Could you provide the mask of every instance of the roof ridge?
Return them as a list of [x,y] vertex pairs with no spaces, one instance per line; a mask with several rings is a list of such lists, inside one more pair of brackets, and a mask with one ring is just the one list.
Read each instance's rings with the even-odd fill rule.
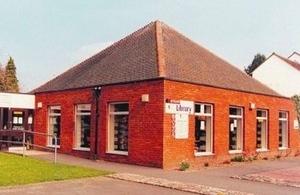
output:
[[274,53],[273,54],[290,65],[295,68],[299,71],[300,71],[300,65],[297,63],[293,61],[278,54]]
[[288,59],[295,54],[299,56],[300,56],[300,53],[297,52],[293,52],[290,56],[287,57]]
[[165,55],[164,50],[163,42],[162,29],[162,22],[158,21],[155,21],[155,27],[156,41],[157,59],[158,73],[159,77],[165,77],[166,75]]

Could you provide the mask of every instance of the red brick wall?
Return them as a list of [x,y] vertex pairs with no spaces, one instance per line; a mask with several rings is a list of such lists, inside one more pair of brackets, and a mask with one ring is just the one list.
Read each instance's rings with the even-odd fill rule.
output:
[[[134,164],[159,167],[162,167],[163,151],[163,131],[162,127],[164,114],[163,85],[163,81],[155,81],[151,82],[147,82],[124,85],[112,86],[103,87],[101,98],[101,121],[102,127],[100,130],[101,134],[100,141],[102,143],[107,143],[108,104],[112,102],[129,102],[129,147],[128,156],[122,156],[110,154],[105,154],[107,149],[106,145],[100,144],[102,145],[100,153],[102,159],[113,161],[121,161]],[[149,94],[149,102],[145,103],[141,101],[142,94]]]
[[[226,90],[176,82],[160,80],[119,85],[103,86],[101,92],[99,103],[100,114],[98,140],[98,158],[111,161],[166,168],[179,168],[179,163],[183,160],[188,159],[193,166],[203,166],[203,163],[223,162],[232,158],[228,151],[229,145],[228,125],[229,123],[229,106],[239,106],[244,108],[244,151],[249,155],[256,154],[256,109],[253,110],[249,109],[250,102],[255,103],[256,108],[264,109],[268,109],[269,131],[269,152],[260,155],[275,155],[279,153],[278,148],[278,114],[279,110],[289,111],[289,138],[290,148],[299,148],[299,132],[293,129],[293,120],[296,118],[292,101],[286,99]],[[35,131],[43,132],[47,132],[48,106],[53,106],[57,105],[61,106],[61,143],[59,151],[62,152],[87,158],[93,158],[95,152],[94,148],[95,122],[95,106],[91,88],[78,90],[36,94],[36,103],[42,102],[43,107],[35,109]],[[164,108],[166,98],[178,100],[185,100],[203,103],[209,103],[214,105],[213,124],[214,134],[213,132],[214,142],[213,151],[214,155],[197,157],[194,156],[194,128],[195,119],[193,115],[189,116],[189,138],[180,140],[172,138],[171,127],[171,114],[166,114]],[[108,133],[108,105],[112,102],[129,102],[129,148],[128,155],[107,154]],[[91,152],[86,152],[73,150],[74,116],[74,105],[79,103],[92,103],[91,138]],[[39,139],[35,138],[35,143],[41,145],[46,145],[46,138],[39,136]],[[149,102],[145,103],[141,101],[142,94],[149,94]],[[288,153],[293,150],[286,150],[282,154]]]
[[[74,127],[75,125],[75,111],[74,107],[76,104],[93,103],[92,90],[90,89],[84,89],[80,90],[67,91],[47,93],[36,94],[36,104],[41,101],[42,105],[42,108],[37,108],[36,106],[35,113],[34,128],[36,132],[48,133],[48,106],[61,106],[61,125],[60,146],[59,151],[64,153],[68,153],[73,155],[91,158],[93,153],[94,149],[93,147],[91,149],[91,154],[89,153],[77,150],[73,150]],[[45,136],[35,135],[35,144],[40,145],[47,145],[47,140]],[[91,135],[94,135],[94,130],[92,125]],[[92,124],[95,122],[92,116]],[[93,142],[93,139],[90,141]],[[93,144],[90,146],[94,146]],[[94,107],[91,108],[94,109]]]
[[[99,106],[100,114],[98,140],[98,158],[111,161],[158,167],[162,167],[163,137],[163,131],[162,127],[164,114],[163,85],[163,81],[148,82],[119,85],[114,85],[102,87]],[[43,102],[43,108],[36,108],[35,131],[47,133],[47,126],[48,106],[53,106],[57,105],[61,106],[61,142],[59,151],[61,152],[79,156],[93,158],[94,156],[95,114],[95,107],[91,89],[79,90],[40,94],[36,94],[36,102]],[[129,147],[128,156],[111,154],[107,153],[108,134],[108,105],[112,102],[129,102]],[[73,150],[74,116],[74,105],[78,103],[93,103],[92,107],[91,134],[91,152],[85,152]],[[40,137],[34,142],[39,145],[45,145],[46,141],[45,137]],[[142,94],[149,94],[150,98],[150,102],[146,103],[141,101]]]
[[[194,116],[189,116],[189,139],[183,140],[176,140],[171,137],[171,114],[165,114],[164,137],[164,168],[178,168],[181,161],[187,159],[188,159],[193,166],[203,166],[203,163],[221,162],[227,160],[229,160],[234,156],[229,154],[229,135],[228,131],[229,117],[229,106],[238,106],[244,108],[244,126],[244,152],[248,155],[256,155],[256,109],[268,109],[268,115],[269,124],[268,128],[269,132],[268,138],[269,142],[269,148],[270,152],[261,152],[261,156],[267,155],[272,156],[283,153],[283,154],[291,152],[292,150],[282,151],[284,152],[278,151],[278,121],[279,111],[289,111],[289,138],[290,148],[296,150],[299,148],[299,135],[298,131],[293,129],[293,120],[296,119],[293,102],[288,99],[271,97],[262,95],[251,94],[242,92],[231,91],[209,87],[186,84],[175,82],[165,81],[165,98],[180,100],[184,100],[214,104],[214,112],[213,116],[214,126],[214,136],[213,156],[208,156],[194,157],[194,126],[195,120]],[[255,103],[256,107],[257,108],[252,110],[250,108],[250,102]]]

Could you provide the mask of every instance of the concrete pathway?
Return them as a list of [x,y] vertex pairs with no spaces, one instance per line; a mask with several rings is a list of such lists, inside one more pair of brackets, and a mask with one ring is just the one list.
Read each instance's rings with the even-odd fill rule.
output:
[[[95,161],[62,154],[58,154],[57,159],[59,163],[82,166],[98,169],[114,171],[117,173],[109,178],[102,178],[86,179],[58,182],[51,182],[32,185],[42,189],[47,189],[50,185],[61,186],[59,190],[65,192],[60,194],[76,194],[71,187],[63,188],[64,184],[78,182],[83,184],[75,184],[74,191],[78,186],[82,186],[86,193],[84,194],[99,194],[100,190],[104,194],[131,194],[128,190],[135,189],[134,194],[146,194],[150,192],[153,194],[190,194],[190,192],[198,194],[258,194],[265,195],[300,194],[300,188],[295,185],[300,184],[300,158],[283,159],[271,161],[255,161],[251,163],[244,163],[234,166],[211,168],[181,172],[174,170],[165,170],[153,168],[99,161]],[[54,157],[53,153],[49,153],[33,151],[26,151],[26,155],[49,161],[53,161]],[[280,184],[280,182],[291,183],[292,179],[295,186]],[[9,188],[9,189],[16,190],[23,187],[23,186]],[[53,192],[47,191],[47,194],[58,194]],[[2,190],[7,190],[7,188],[0,188],[0,195]],[[265,178],[271,178],[272,183]],[[261,177],[266,179],[257,180]],[[110,189],[109,186],[116,186]],[[6,194],[13,194],[6,191]],[[28,189],[28,185],[24,189]]]

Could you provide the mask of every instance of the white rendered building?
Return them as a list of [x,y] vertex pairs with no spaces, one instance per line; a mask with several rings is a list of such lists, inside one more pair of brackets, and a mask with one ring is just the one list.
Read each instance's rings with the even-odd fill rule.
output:
[[275,53],[271,54],[264,63],[263,63],[252,72],[252,76],[259,81],[272,89],[285,96],[290,97],[296,94],[300,94],[300,62],[300,54],[295,52],[287,58],[281,56]]

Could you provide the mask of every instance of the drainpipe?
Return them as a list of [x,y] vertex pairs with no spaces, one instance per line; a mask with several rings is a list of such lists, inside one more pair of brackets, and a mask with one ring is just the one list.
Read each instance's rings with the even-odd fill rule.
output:
[[98,137],[99,121],[99,115],[100,117],[99,110],[99,98],[101,94],[101,87],[95,87],[93,90],[93,95],[95,99],[95,104],[96,108],[95,115],[95,141],[94,145],[95,147],[94,156],[94,160],[97,160],[98,158]]

